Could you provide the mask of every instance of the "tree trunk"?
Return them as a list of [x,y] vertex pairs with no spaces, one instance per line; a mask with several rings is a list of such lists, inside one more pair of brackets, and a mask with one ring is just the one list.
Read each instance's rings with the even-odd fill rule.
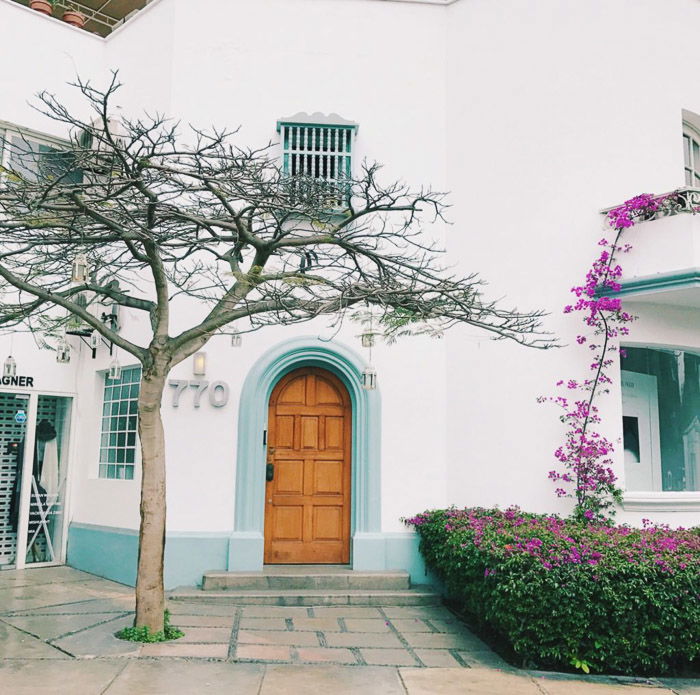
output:
[[142,475],[138,564],[136,588],[136,606],[135,627],[148,627],[151,632],[163,631],[165,605],[163,569],[166,517],[166,487],[164,433],[161,415],[161,402],[167,374],[167,366],[156,363],[152,368],[144,372],[141,382],[139,401],[139,432],[142,455]]

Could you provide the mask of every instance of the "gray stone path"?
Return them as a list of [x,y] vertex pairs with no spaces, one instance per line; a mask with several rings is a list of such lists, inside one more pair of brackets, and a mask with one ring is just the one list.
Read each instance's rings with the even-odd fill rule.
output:
[[476,693],[519,695],[602,695],[620,692],[624,695],[677,694],[700,695],[699,681],[578,677],[528,672],[509,667],[443,607],[387,607],[331,606],[305,607],[215,605],[171,601],[172,622],[186,633],[184,638],[166,644],[140,645],[117,640],[113,633],[133,620],[133,589],[68,568],[56,568],[0,572],[0,693],[23,693],[95,695],[205,693],[269,694],[316,692],[324,688],[338,695],[362,692],[406,695]]

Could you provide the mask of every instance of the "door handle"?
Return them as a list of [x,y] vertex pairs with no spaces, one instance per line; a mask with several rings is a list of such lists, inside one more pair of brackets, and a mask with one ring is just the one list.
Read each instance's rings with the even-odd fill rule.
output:
[[266,466],[266,481],[271,482],[274,478],[274,464],[272,463],[267,463]]

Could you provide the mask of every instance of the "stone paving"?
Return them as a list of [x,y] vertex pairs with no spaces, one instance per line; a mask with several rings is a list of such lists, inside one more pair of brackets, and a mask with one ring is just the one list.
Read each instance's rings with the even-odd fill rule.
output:
[[336,695],[357,692],[412,695],[478,693],[518,695],[613,695],[649,695],[653,693],[700,695],[700,681],[580,677],[522,671],[508,666],[443,607],[387,607],[337,606],[304,607],[215,605],[171,601],[172,623],[181,627],[186,637],[164,644],[139,645],[115,639],[114,632],[133,621],[133,589],[65,567],[0,572],[0,693],[64,693],[120,695],[195,693],[300,693],[328,688]]

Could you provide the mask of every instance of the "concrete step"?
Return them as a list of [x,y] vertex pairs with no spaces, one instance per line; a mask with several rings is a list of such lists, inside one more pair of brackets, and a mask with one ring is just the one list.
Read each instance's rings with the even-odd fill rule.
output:
[[202,587],[204,591],[253,590],[343,590],[347,589],[362,590],[406,590],[410,588],[410,575],[405,571],[355,571],[348,569],[324,569],[297,567],[280,569],[268,569],[258,572],[208,572],[203,575]]
[[234,605],[312,606],[346,605],[369,606],[403,606],[436,605],[441,603],[440,595],[434,592],[431,587],[397,590],[332,589],[324,590],[313,589],[273,590],[231,590],[221,591],[203,590],[190,587],[180,587],[169,593],[169,600],[174,601]]

